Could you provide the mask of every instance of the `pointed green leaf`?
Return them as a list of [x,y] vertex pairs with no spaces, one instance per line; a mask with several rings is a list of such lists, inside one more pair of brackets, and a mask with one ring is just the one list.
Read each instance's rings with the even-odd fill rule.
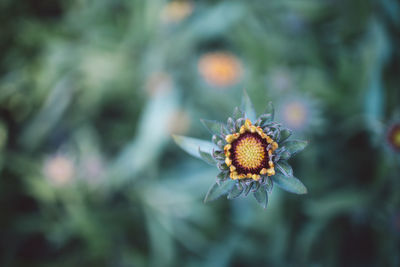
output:
[[293,171],[291,166],[285,161],[282,160],[276,163],[277,170],[278,169],[284,176],[291,177],[293,176]]
[[221,127],[226,127],[223,124],[223,123],[217,121],[204,119],[200,119],[201,122],[205,127],[211,134],[220,135],[221,133]]
[[219,186],[218,183],[214,183],[209,189],[204,200],[204,204],[205,203],[212,201],[213,201],[224,195],[228,194],[228,193],[232,188],[233,185],[234,187],[234,181],[230,179],[228,179],[220,184]]
[[237,120],[244,117],[244,113],[242,111],[239,107],[235,107],[233,115],[233,117],[236,121]]
[[243,91],[242,104],[242,108],[244,111],[247,118],[254,122],[256,121],[256,113],[253,105],[246,91],[246,90]]
[[229,193],[227,198],[229,199],[233,199],[239,197],[243,191],[244,189],[244,187],[239,183],[236,185],[235,185]]
[[264,187],[261,187],[260,189],[253,193],[254,196],[258,203],[265,209],[267,207],[268,199],[268,194]]
[[185,151],[191,155],[198,158],[202,159],[202,157],[199,152],[199,149],[204,152],[211,154],[213,149],[218,149],[213,143],[206,141],[194,138],[186,137],[185,136],[173,135],[173,138],[176,143]]
[[286,148],[286,149],[291,155],[292,156],[297,153],[301,151],[308,145],[308,141],[293,140],[289,141],[287,141],[281,145]]
[[301,181],[294,177],[286,177],[283,175],[278,173],[273,176],[272,177],[273,182],[281,188],[286,191],[297,194],[306,194],[307,190],[305,186],[303,185]]
[[291,136],[292,132],[292,131],[286,128],[282,129],[281,128],[280,136],[281,134],[280,139],[279,141],[282,142],[286,140]]
[[215,166],[217,163],[217,162],[209,153],[201,151],[200,146],[198,151],[200,155],[201,159],[203,159],[203,160],[211,165]]
[[264,114],[271,114],[271,119],[274,120],[275,111],[274,108],[273,104],[270,100],[270,102],[268,102],[267,107],[264,112]]

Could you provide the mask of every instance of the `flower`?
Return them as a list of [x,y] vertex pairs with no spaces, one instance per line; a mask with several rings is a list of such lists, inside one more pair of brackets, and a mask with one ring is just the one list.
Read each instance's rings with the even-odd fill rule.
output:
[[398,152],[400,152],[400,122],[398,122],[393,124],[389,127],[389,128],[387,132],[387,141],[392,149]]
[[315,129],[319,129],[322,122],[319,111],[318,107],[318,103],[313,99],[309,97],[305,96],[292,96],[280,102],[279,120],[286,126],[294,130],[299,133],[305,132],[311,128]]
[[189,2],[185,1],[174,1],[170,2],[163,8],[161,16],[161,20],[166,24],[175,23],[177,23],[183,20],[190,15],[193,11],[193,4]]
[[62,155],[57,155],[47,159],[44,164],[43,171],[45,176],[53,185],[58,186],[62,186],[67,184],[71,181],[75,174],[75,166],[73,162],[69,157]]
[[222,88],[228,87],[233,85],[237,83],[240,79],[242,75],[242,67],[240,62],[238,58],[232,54],[227,52],[210,52],[203,55],[200,59],[198,63],[198,69],[200,74],[207,83],[212,86]]
[[278,148],[278,144],[274,140],[264,133],[261,127],[252,125],[250,120],[246,119],[245,123],[240,128],[239,132],[233,134],[227,135],[225,139],[228,144],[224,146],[225,162],[228,167],[230,167],[230,179],[238,179],[251,178],[256,181],[260,179],[260,175],[266,174],[270,176],[275,174],[274,165],[272,158],[272,153]]
[[210,188],[205,198],[205,202],[213,200],[223,195],[228,195],[228,199],[235,198],[243,194],[247,196],[249,192],[252,192],[257,201],[265,208],[268,200],[268,195],[272,190],[274,183],[283,189],[292,193],[303,194],[307,193],[307,189],[298,179],[293,176],[293,170],[286,160],[305,148],[308,142],[297,140],[287,140],[291,135],[291,131],[274,121],[274,110],[270,102],[266,112],[257,118],[252,103],[245,92],[243,99],[243,110],[236,107],[233,116],[228,118],[227,123],[206,120],[202,120],[203,125],[212,133],[212,142],[181,136],[174,136],[175,142],[183,149],[190,154],[216,166],[220,171],[217,177],[217,181]]

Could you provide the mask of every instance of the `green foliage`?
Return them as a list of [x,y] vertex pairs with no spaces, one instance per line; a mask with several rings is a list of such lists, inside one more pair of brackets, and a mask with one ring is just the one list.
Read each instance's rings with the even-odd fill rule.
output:
[[[152,0],[124,0],[20,1],[2,0],[0,4],[1,29],[0,48],[0,266],[206,266],[399,266],[400,220],[400,157],[393,138],[388,140],[388,129],[400,121],[399,59],[400,5],[397,0],[333,1],[326,0],[266,1],[181,1],[168,6],[170,1]],[[231,182],[227,167],[218,161],[217,169],[197,159],[201,159],[214,165],[226,133],[243,125],[245,115],[262,127],[279,121],[267,130],[279,140],[277,174],[265,180],[264,184]],[[204,67],[204,56],[220,51],[232,56],[219,61],[235,63]],[[222,122],[202,121],[212,135],[198,122],[201,117]],[[219,199],[204,205],[203,198],[212,183],[207,200]],[[295,195],[282,191],[305,193],[307,185],[307,195]],[[264,111],[262,116],[256,117],[256,111]],[[234,108],[242,102],[243,109]]]

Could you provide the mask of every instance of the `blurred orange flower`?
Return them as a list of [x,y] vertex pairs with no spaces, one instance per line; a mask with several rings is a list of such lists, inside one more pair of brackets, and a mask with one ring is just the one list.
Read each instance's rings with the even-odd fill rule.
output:
[[234,85],[239,81],[242,75],[242,67],[241,63],[237,57],[230,53],[226,52],[211,52],[206,54],[201,57],[198,63],[198,70],[201,75],[206,81],[209,84],[213,86],[222,88]]
[[172,23],[177,23],[181,21],[191,14],[193,10],[193,4],[187,1],[172,1],[165,6],[162,11],[161,18],[163,22],[167,24]]

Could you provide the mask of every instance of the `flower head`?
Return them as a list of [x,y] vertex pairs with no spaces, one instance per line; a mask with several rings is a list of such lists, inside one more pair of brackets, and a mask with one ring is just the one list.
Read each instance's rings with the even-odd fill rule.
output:
[[387,132],[387,141],[392,149],[398,152],[400,152],[400,123],[398,122],[390,126]]
[[278,148],[278,144],[274,140],[264,133],[261,127],[252,125],[251,121],[247,119],[244,124],[240,128],[239,132],[225,136],[225,139],[228,144],[224,146],[225,162],[228,167],[230,167],[230,179],[241,179],[250,178],[254,180],[259,180],[261,175],[266,175],[270,176],[275,174],[274,165],[272,158],[273,152]]
[[265,207],[268,200],[268,192],[271,192],[274,183],[289,192],[303,194],[308,191],[298,179],[293,176],[293,170],[286,160],[307,146],[307,141],[287,140],[291,136],[291,131],[274,121],[274,113],[272,104],[269,105],[268,110],[257,118],[249,98],[246,93],[243,98],[243,111],[236,107],[233,117],[229,117],[226,124],[208,120],[202,120],[205,127],[213,134],[211,142],[180,136],[174,136],[175,141],[186,151],[192,155],[200,158],[213,165],[217,166],[220,171],[215,184],[209,189],[205,201],[213,200],[226,193],[229,199],[252,192],[257,201]]
[[241,64],[237,57],[230,53],[226,52],[210,52],[203,55],[200,59],[198,65],[198,69],[200,74],[209,85],[216,87],[223,88],[231,86],[235,84],[240,80],[242,73],[242,69]]

